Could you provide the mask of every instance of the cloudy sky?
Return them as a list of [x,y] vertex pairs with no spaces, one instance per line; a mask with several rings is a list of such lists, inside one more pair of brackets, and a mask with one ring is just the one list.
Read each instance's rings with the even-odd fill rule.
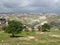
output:
[[60,14],[60,0],[0,0],[0,13],[55,13]]

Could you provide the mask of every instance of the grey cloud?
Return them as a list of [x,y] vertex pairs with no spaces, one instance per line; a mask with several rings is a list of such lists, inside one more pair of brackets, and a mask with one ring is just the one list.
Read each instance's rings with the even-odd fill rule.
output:
[[60,11],[60,0],[0,0],[0,13],[3,12],[9,12],[22,13],[44,13],[42,12],[51,13],[59,13]]

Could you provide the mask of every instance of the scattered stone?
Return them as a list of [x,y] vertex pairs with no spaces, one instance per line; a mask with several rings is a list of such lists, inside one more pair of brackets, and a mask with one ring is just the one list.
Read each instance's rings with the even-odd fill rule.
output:
[[60,29],[55,29],[57,31]]
[[35,41],[38,41],[38,39],[35,39]]
[[28,36],[29,39],[34,39],[36,38],[32,36]]
[[36,34],[47,34],[47,32],[36,32]]
[[44,32],[40,32],[40,34],[44,34]]
[[49,35],[52,37],[60,37],[60,35]]
[[2,32],[4,32],[3,30]]
[[3,39],[2,42],[4,42]]
[[33,36],[29,36],[25,37],[21,37],[18,39],[23,40],[28,40],[35,39],[35,37]]

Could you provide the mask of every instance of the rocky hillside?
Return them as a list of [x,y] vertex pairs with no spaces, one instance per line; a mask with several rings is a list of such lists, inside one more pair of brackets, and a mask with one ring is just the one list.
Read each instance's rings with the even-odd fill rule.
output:
[[0,14],[0,18],[1,16],[6,18],[10,20],[16,20],[20,21],[25,24],[27,25],[31,25],[35,26],[42,25],[45,23],[48,23],[52,25],[53,26],[59,27],[60,25],[60,16],[55,14]]

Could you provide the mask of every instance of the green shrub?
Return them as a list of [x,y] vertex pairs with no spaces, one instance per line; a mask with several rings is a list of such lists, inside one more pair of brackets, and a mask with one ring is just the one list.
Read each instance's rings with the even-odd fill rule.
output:
[[43,32],[51,30],[50,29],[50,25],[48,23],[44,23],[46,24],[42,25],[42,30]]

